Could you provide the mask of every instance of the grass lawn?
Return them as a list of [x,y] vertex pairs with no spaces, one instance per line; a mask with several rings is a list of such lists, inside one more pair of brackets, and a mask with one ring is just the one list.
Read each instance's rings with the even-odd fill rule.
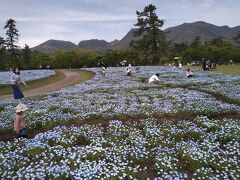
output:
[[[235,64],[233,65],[219,65],[216,70],[212,70],[215,72],[226,74],[235,75],[240,75],[240,64]],[[193,70],[202,70],[202,67],[200,66],[194,66],[188,65],[190,66],[183,66],[186,68],[191,68]]]
[[95,73],[91,71],[84,70],[80,70],[80,71],[77,69],[72,71],[77,71],[79,73],[80,77],[78,81],[74,83],[74,84],[82,82],[90,79],[94,77],[95,75]]
[[[65,78],[64,70],[55,70],[55,75],[40,79],[27,82],[28,87],[21,84],[20,86],[23,91],[25,91],[36,88],[40,87],[47,84],[50,84]],[[94,75],[95,74],[89,71],[85,71],[77,69],[73,69],[70,71],[74,71],[79,72],[80,76],[79,81],[75,83],[79,83],[88,79],[92,78]],[[0,87],[0,96],[3,95],[11,94],[12,93],[12,89],[10,85],[8,85]]]

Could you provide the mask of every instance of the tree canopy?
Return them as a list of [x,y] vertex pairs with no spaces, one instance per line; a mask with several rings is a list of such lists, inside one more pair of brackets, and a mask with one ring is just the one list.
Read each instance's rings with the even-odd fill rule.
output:
[[146,6],[142,12],[136,11],[137,17],[137,23],[134,25],[138,28],[134,31],[134,37],[139,37],[138,39],[131,42],[131,46],[133,47],[141,53],[143,54],[143,61],[147,64],[151,64],[151,65],[159,63],[160,59],[160,57],[166,55],[167,51],[167,46],[166,37],[164,33],[161,29],[161,28],[164,24],[163,20],[159,19],[156,13],[156,8],[154,5],[150,4],[151,5]]
[[16,21],[10,18],[11,19],[7,20],[6,24],[4,27],[4,29],[8,30],[6,32],[7,37],[5,41],[5,44],[7,48],[11,53],[15,59],[17,58],[16,55],[16,50],[19,46],[17,45],[19,36],[19,35],[18,31],[19,32],[16,27]]

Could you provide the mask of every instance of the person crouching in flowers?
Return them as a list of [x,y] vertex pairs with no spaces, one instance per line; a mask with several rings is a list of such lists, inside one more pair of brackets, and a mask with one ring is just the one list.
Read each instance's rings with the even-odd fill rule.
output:
[[151,76],[148,83],[151,84],[158,84],[160,81],[158,72],[156,75]]
[[14,99],[20,99],[24,98],[24,96],[19,86],[21,82],[22,83],[26,86],[27,86],[25,82],[20,78],[20,72],[18,68],[14,68],[13,73],[11,77],[11,84],[14,96]]
[[101,73],[104,78],[106,73],[106,68],[104,67],[102,67],[102,69]]
[[14,123],[14,129],[15,135],[18,137],[16,138],[24,137],[22,138],[27,138],[27,131],[25,127],[24,113],[27,109],[27,107],[23,104],[20,103],[15,109],[16,109],[16,113]]
[[132,67],[130,63],[126,69],[126,73],[124,73],[128,76],[132,75],[131,74],[131,67]]
[[127,67],[126,70],[126,75],[129,76],[131,75],[131,68]]
[[193,77],[193,73],[192,73],[191,69],[187,69],[186,74],[187,77]]

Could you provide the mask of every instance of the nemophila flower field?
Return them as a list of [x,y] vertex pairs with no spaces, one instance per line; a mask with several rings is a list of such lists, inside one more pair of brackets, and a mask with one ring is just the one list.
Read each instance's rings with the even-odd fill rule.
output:
[[[174,74],[182,79],[183,84],[188,84],[190,88],[193,79],[187,79],[184,75],[184,70],[175,69],[175,70],[158,67],[141,67],[139,72],[131,77],[124,76],[124,68],[112,68],[108,69],[107,76],[103,78],[98,72],[99,69],[90,69],[98,74],[93,79],[82,84],[77,85],[52,93],[33,99],[22,101],[29,106],[29,110],[26,114],[26,119],[29,129],[32,129],[51,124],[56,124],[60,121],[67,121],[75,118],[82,119],[90,119],[94,117],[115,117],[121,115],[136,116],[140,114],[145,116],[173,114],[182,113],[200,115],[207,115],[209,116],[227,113],[231,114],[240,112],[240,107],[236,105],[223,102],[206,93],[180,87],[168,87],[169,84],[174,85],[178,84],[180,80],[175,81],[170,79],[169,74]],[[14,108],[18,102],[13,101],[0,104],[4,109],[0,116],[1,130],[11,128],[14,111]],[[161,78],[164,84],[156,85],[151,85],[147,84],[147,79],[150,75],[150,70],[154,75],[157,71],[162,73]],[[229,83],[235,83],[238,77],[224,76],[219,78],[220,74],[214,74],[210,82],[217,81],[217,79],[225,80]],[[196,76],[195,84],[199,83],[201,85],[203,78]],[[203,76],[211,77],[210,75],[206,75],[202,72],[197,72]],[[168,74],[167,78],[163,74]]]
[[210,90],[210,91],[219,93],[224,95],[230,98],[236,99],[240,101],[240,81],[230,82],[232,83],[226,82],[225,81],[223,82],[215,83],[202,86],[200,87],[203,89]]
[[[21,77],[23,81],[27,82],[27,81],[39,79],[47,77],[54,75],[55,75],[55,71],[54,70],[50,70],[47,69],[43,70],[22,70],[21,73]],[[5,85],[10,84],[10,80],[12,73],[12,71],[6,71],[4,72],[0,72],[0,86],[3,85]]]
[[36,135],[35,138],[26,140],[22,139],[7,143],[0,143],[0,176],[3,178],[37,178],[41,179],[52,178],[94,179],[106,178],[131,179],[135,178],[139,179],[150,178],[183,178],[181,179],[204,177],[208,179],[210,178],[239,179],[240,171],[239,157],[240,151],[240,125],[239,121],[225,120],[211,120],[206,117],[199,117],[191,121],[186,120],[176,122],[169,120],[165,120],[159,121],[153,118],[135,121],[129,121],[124,123],[118,120],[113,120],[105,127],[100,124],[94,125],[84,125],[80,127],[57,127],[50,131]]
[[[193,78],[185,78],[185,69],[174,69],[162,67],[141,67],[137,69],[133,68],[133,76],[125,76],[124,67],[117,68],[107,68],[105,77],[101,76],[100,69],[96,68],[87,69],[96,72],[96,76],[91,80],[51,93],[38,97],[22,100],[29,108],[25,115],[28,131],[37,135],[32,139],[23,139],[0,143],[0,166],[4,168],[0,169],[0,177],[9,178],[37,178],[41,179],[52,178],[95,179],[115,179],[180,178],[184,179],[204,177],[211,178],[239,179],[240,137],[240,122],[238,118],[240,113],[238,86],[240,82],[240,76],[230,76],[208,72],[195,71]],[[1,111],[0,118],[0,135],[11,131],[14,115],[14,108],[20,101],[0,102]],[[156,73],[160,73],[160,78],[162,82],[158,85],[152,85],[147,83],[149,77]],[[223,96],[218,97],[211,95],[214,91]],[[234,120],[229,117],[235,116]]]

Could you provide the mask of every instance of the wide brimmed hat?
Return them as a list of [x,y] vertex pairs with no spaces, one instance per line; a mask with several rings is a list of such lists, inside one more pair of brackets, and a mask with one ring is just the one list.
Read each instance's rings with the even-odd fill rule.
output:
[[178,57],[174,57],[174,60],[178,60],[180,58]]
[[15,109],[16,109],[16,113],[23,112],[25,112],[28,108],[27,109],[26,105],[20,103]]

